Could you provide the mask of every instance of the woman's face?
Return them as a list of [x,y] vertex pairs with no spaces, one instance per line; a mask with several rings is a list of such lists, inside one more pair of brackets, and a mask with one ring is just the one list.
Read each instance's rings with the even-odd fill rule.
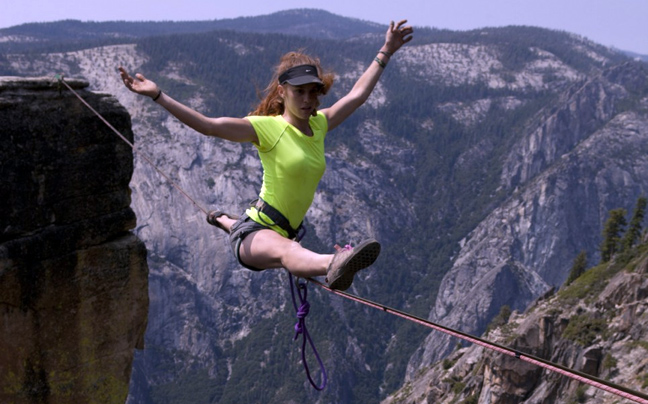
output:
[[281,95],[284,101],[285,111],[293,117],[302,120],[308,120],[311,115],[315,115],[320,102],[319,101],[319,97],[321,93],[321,86],[314,83],[297,86],[294,86],[287,83],[279,86]]

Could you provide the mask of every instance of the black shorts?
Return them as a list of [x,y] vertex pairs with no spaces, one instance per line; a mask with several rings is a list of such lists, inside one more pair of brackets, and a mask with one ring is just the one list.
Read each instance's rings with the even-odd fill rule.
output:
[[229,239],[233,253],[240,265],[248,269],[255,271],[261,271],[264,269],[260,269],[249,266],[242,262],[240,255],[240,247],[243,240],[249,235],[260,230],[268,229],[272,231],[269,227],[259,224],[250,218],[244,213],[231,228]]

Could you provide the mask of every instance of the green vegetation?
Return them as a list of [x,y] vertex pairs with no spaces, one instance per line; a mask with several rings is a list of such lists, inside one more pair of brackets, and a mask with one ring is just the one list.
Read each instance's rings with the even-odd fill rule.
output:
[[640,238],[642,229],[642,224],[644,219],[646,206],[648,201],[645,197],[640,197],[638,200],[634,210],[633,215],[625,235],[622,241],[622,245],[624,250],[630,250]]
[[582,346],[586,347],[591,345],[597,337],[601,336],[603,339],[607,339],[607,325],[605,319],[598,317],[594,314],[586,313],[587,314],[575,315],[570,318],[569,323],[562,334],[562,338],[573,341]]
[[442,362],[442,366],[444,370],[447,370],[454,366],[454,365],[456,362],[456,360],[452,360],[448,358],[445,358]]
[[648,388],[648,373],[645,373],[645,374],[638,376],[638,378],[642,383],[642,389]]
[[[393,307],[406,307],[408,312],[426,318],[444,274],[449,270],[461,239],[510,194],[501,187],[501,162],[541,110],[559,98],[554,92],[489,88],[485,83],[454,85],[430,82],[426,78],[402,77],[396,61],[384,74],[381,84],[388,96],[388,103],[375,109],[364,107],[327,137],[327,148],[348,147],[351,159],[359,156],[392,173],[389,161],[365,152],[366,145],[357,137],[357,127],[364,121],[379,120],[382,129],[394,144],[402,140],[411,156],[412,172],[393,172],[393,180],[419,219],[405,232],[395,227],[388,254],[382,255],[372,275],[371,287],[358,283],[359,293]],[[272,75],[271,68],[286,51],[302,49],[321,58],[325,68],[344,73],[350,63],[370,63],[382,41],[379,36],[361,40],[326,40],[271,33],[257,34],[214,29],[214,25],[195,27],[200,33],[188,33],[186,24],[174,23],[164,36],[152,36],[161,25],[142,23],[89,24],[69,21],[60,24],[63,33],[48,44],[0,45],[0,72],[16,74],[5,56],[8,50],[27,52],[37,59],[43,49],[65,51],[118,43],[137,43],[138,51],[149,59],[142,71],[175,98],[185,102],[198,90],[205,98],[207,115],[246,116]],[[187,353],[169,352],[155,356],[157,371],[174,380],[151,386],[151,397],[159,403],[315,402],[303,374],[298,344],[291,341],[293,315],[289,309],[276,320],[261,319],[247,336],[216,355],[229,358],[232,363],[219,362],[217,369],[176,369],[174,361],[191,362]],[[430,331],[388,316],[370,315],[361,307],[344,304],[344,319],[353,319],[352,324],[340,321],[338,312],[312,312],[307,325],[323,358],[343,357],[350,337],[363,350],[351,363],[335,364],[335,381],[347,402],[378,402],[381,397],[401,386],[409,358]],[[572,37],[564,33],[529,27],[510,27],[459,32],[428,29],[417,30],[416,44],[451,43],[493,46],[503,66],[501,76],[509,78],[539,57],[533,48],[547,50],[578,72],[586,73],[601,66],[583,52],[574,52]],[[600,290],[611,273],[607,267],[580,273],[581,265],[562,296],[580,298]],[[438,107],[446,103],[470,104],[485,99],[495,100],[475,126],[460,121]],[[578,318],[569,323],[584,325],[594,332],[601,326],[594,319]],[[511,310],[505,305],[491,325],[506,324]],[[626,59],[602,47],[595,49],[614,63]],[[69,33],[90,27],[93,35],[71,41]],[[180,75],[191,79],[191,84],[167,77],[168,71],[181,67]],[[521,103],[510,110],[495,101],[510,97]],[[466,385],[460,380],[450,379],[452,392],[461,394]],[[311,299],[312,307],[327,307],[327,300],[316,294]],[[570,329],[572,338],[589,342],[591,336]],[[253,29],[258,20],[238,21],[238,28]],[[123,37],[94,39],[103,32],[120,32]],[[22,31],[56,29],[53,25],[22,27]],[[323,98],[323,107],[332,104],[335,94]],[[546,81],[555,81],[552,71],[546,71]],[[465,399],[465,403],[477,402],[477,394]],[[363,369],[351,368],[359,362],[368,365]],[[450,368],[455,363],[443,361],[443,368]],[[209,188],[215,185],[213,178],[206,178]],[[321,252],[331,246],[314,245]],[[421,123],[430,121],[434,124],[425,128]],[[318,243],[309,237],[304,243]],[[375,330],[396,330],[382,333]]]
[[640,341],[636,340],[638,341],[632,341],[628,342],[628,346],[632,349],[636,348],[634,347],[639,347],[647,351],[648,351],[648,341]]
[[510,316],[512,312],[511,308],[507,305],[503,305],[500,309],[500,311],[497,316],[495,316],[486,329],[486,334],[492,330],[501,326],[507,323]]
[[574,280],[578,278],[584,273],[587,268],[587,255],[586,251],[581,251],[574,261],[571,269],[567,279],[565,285],[571,284]]
[[462,404],[478,404],[479,396],[480,395],[476,393],[471,395],[462,402]]
[[604,289],[607,284],[607,280],[613,276],[618,271],[609,269],[608,265],[603,264],[588,270],[582,275],[574,281],[567,287],[560,290],[558,294],[559,298],[565,300],[574,299],[578,300],[593,296],[597,296]]
[[[615,209],[610,211],[610,215],[605,225],[603,232],[603,241],[601,245],[601,262],[609,262],[617,253],[628,253],[641,237],[642,231],[642,224],[644,219],[646,206],[648,201],[645,197],[641,196],[638,199],[631,219],[629,225],[625,218],[627,211],[622,208]],[[621,236],[626,225],[628,226],[624,236]],[[623,257],[625,262],[629,261],[628,257]]]
[[621,240],[621,236],[624,227],[627,223],[625,219],[626,210],[622,208],[618,208],[610,211],[610,215],[605,224],[603,232],[603,241],[601,245],[601,262],[604,263],[610,261],[615,254],[622,249]]
[[[587,259],[586,252],[582,251],[575,259],[566,283],[559,293],[559,297],[563,299],[581,299],[598,295],[604,288],[607,280],[623,268],[633,268],[632,260],[648,249],[648,244],[636,244],[642,235],[642,227],[647,201],[643,196],[638,198],[630,224],[624,236],[623,229],[627,222],[625,218],[626,210],[621,208],[611,210],[603,231],[603,241],[601,245],[601,265],[587,270]],[[610,263],[611,258],[615,258],[614,262]]]
[[604,358],[603,362],[602,363],[603,369],[612,370],[610,369],[615,369],[617,366],[617,360],[612,354],[608,353],[607,353]]
[[583,384],[581,384],[576,388],[575,393],[575,398],[574,398],[576,403],[585,403],[587,400],[586,389],[587,391],[587,386]]
[[454,375],[452,376],[447,378],[442,381],[446,383],[450,384],[450,390],[456,395],[457,395],[461,394],[464,390],[466,386],[466,384],[461,377]]

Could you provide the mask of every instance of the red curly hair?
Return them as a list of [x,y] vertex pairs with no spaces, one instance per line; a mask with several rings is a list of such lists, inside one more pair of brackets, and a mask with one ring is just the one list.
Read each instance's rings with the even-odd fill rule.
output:
[[281,74],[287,70],[293,67],[307,64],[316,66],[318,74],[323,84],[320,90],[321,95],[326,95],[333,83],[335,75],[331,72],[324,73],[318,58],[314,58],[305,54],[302,50],[287,53],[282,56],[279,63],[276,67],[272,78],[269,84],[263,92],[264,96],[260,97],[261,101],[250,115],[268,116],[281,115],[284,113],[284,102],[278,91],[279,84],[278,79]]

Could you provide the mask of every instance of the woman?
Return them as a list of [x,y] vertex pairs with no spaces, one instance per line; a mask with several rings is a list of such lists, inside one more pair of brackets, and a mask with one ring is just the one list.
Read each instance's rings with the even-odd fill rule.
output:
[[122,80],[129,90],[150,97],[181,121],[202,134],[237,142],[252,142],[258,150],[264,170],[260,199],[239,218],[217,211],[210,212],[207,221],[229,233],[233,251],[241,265],[252,270],[284,267],[297,277],[326,276],[330,288],[342,290],[349,288],[356,272],[372,264],[380,253],[380,244],[374,239],[365,240],[355,247],[336,248],[335,254],[319,254],[304,248],[294,240],[303,219],[312,202],[316,188],[325,169],[324,148],[325,134],[339,125],[367,100],[391,57],[404,44],[412,39],[413,28],[405,25],[406,19],[396,23],[391,22],[386,34],[385,42],[375,58],[348,94],[329,107],[318,111],[319,97],[327,93],[333,83],[333,74],[323,74],[319,61],[299,52],[292,52],[283,56],[267,89],[265,97],[250,116],[243,118],[210,118],[176,101],[160,90],[155,83],[138,74],[133,79],[123,67],[119,68]]

